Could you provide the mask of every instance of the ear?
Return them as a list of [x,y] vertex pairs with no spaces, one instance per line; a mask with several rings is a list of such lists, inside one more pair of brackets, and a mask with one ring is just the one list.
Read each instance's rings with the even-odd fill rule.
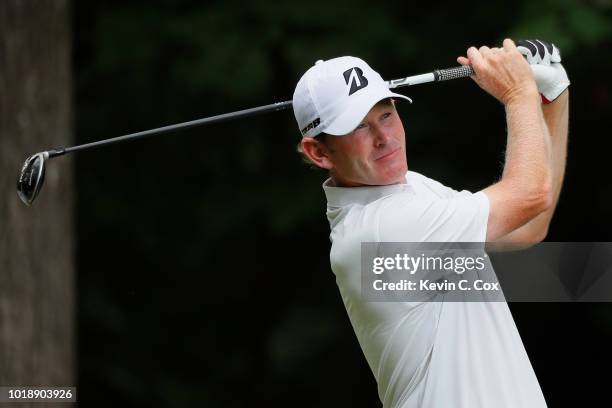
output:
[[310,161],[318,167],[325,169],[330,170],[334,167],[330,155],[330,151],[328,147],[323,143],[311,137],[304,137],[301,142],[302,152],[307,156]]

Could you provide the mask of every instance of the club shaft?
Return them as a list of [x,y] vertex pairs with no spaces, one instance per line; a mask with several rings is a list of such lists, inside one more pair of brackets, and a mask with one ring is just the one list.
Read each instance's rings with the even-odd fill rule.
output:
[[167,126],[157,128],[94,142],[66,148],[53,149],[48,151],[49,157],[54,157],[69,153],[75,152],[127,141],[162,133],[167,133],[199,126],[207,124],[215,123],[271,112],[284,110],[292,106],[292,101],[285,101],[267,105],[228,113]]
[[[50,158],[73,152],[80,151],[122,142],[134,140],[152,135],[171,132],[209,124],[221,122],[271,112],[279,111],[287,109],[292,106],[292,101],[284,101],[258,107],[228,113],[167,126],[157,128],[99,141],[70,147],[53,149],[46,152]],[[414,85],[429,82],[433,82],[465,77],[475,74],[472,67],[468,65],[441,70],[437,70],[433,72],[389,81],[387,83],[390,89],[401,87]]]

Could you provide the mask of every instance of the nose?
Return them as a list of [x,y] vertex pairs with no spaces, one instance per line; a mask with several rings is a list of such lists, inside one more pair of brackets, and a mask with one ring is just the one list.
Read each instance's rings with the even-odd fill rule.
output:
[[375,126],[373,130],[374,140],[374,146],[378,148],[386,146],[392,138],[390,130],[385,128],[381,126]]

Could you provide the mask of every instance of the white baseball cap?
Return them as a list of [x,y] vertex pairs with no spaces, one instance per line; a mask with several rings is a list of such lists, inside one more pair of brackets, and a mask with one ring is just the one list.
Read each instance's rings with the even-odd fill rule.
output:
[[313,66],[305,72],[298,82],[293,95],[293,109],[302,137],[313,137],[323,132],[332,135],[344,135],[353,131],[365,117],[373,106],[381,100],[391,97],[403,99],[413,102],[410,98],[390,91],[387,84],[378,73],[371,68],[364,60],[355,57],[345,56],[324,61],[319,59]]

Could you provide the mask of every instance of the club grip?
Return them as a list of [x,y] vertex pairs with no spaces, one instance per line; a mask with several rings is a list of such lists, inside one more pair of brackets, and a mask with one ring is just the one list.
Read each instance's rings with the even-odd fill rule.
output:
[[461,66],[453,68],[438,70],[436,70],[433,72],[436,83],[438,81],[443,81],[460,78],[466,77],[474,75],[474,71],[472,65],[464,65],[466,66]]

